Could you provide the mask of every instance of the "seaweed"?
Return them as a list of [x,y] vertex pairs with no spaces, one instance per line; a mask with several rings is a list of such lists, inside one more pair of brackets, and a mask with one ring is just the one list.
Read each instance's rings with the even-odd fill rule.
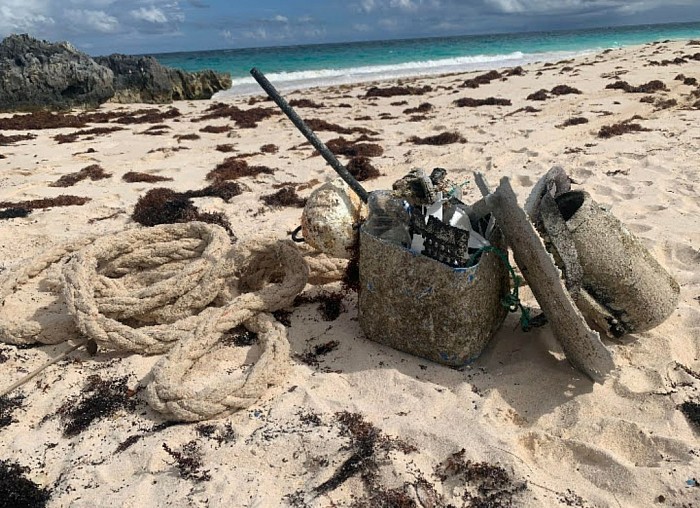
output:
[[685,401],[677,407],[691,423],[700,431],[700,403],[692,401]]
[[466,139],[456,132],[444,132],[440,134],[423,138],[412,136],[409,140],[411,143],[419,145],[437,145],[439,146],[456,143],[465,143]]
[[[375,493],[380,490],[381,486],[377,484],[376,475],[378,468],[378,458],[386,458],[386,454],[392,450],[398,450],[404,453],[414,453],[417,449],[399,439],[384,436],[380,430],[372,424],[364,420],[361,414],[344,411],[335,413],[335,420],[340,424],[341,435],[350,439],[349,448],[351,454],[339,467],[330,478],[314,489],[317,494],[321,495],[333,491],[352,477],[359,474],[369,491]],[[378,452],[383,452],[384,457],[378,457]]]
[[8,426],[17,421],[13,416],[14,411],[22,407],[22,404],[25,397],[22,395],[17,395],[11,398],[9,395],[0,396],[0,429]]
[[221,340],[224,345],[242,347],[252,346],[258,342],[259,336],[257,333],[250,331],[242,325],[236,327],[225,332],[222,336]]
[[431,103],[425,102],[423,104],[422,102],[419,106],[412,108],[408,108],[404,110],[403,111],[404,114],[427,113],[433,109],[433,105]]
[[366,91],[365,98],[376,97],[389,97],[407,95],[423,95],[433,90],[431,86],[426,85],[422,87],[400,86],[393,86],[385,88],[373,87],[370,88]]
[[50,489],[43,488],[25,476],[30,471],[29,467],[23,466],[16,462],[11,462],[10,460],[0,459],[0,508],[44,508],[51,495]]
[[133,112],[125,114],[114,120],[118,123],[123,124],[136,124],[151,123],[155,124],[163,122],[164,120],[177,118],[181,116],[180,111],[174,107],[170,107],[169,109],[162,111],[156,108],[152,108],[137,110]]
[[219,212],[213,213],[202,213],[198,209],[186,195],[166,188],[156,188],[148,191],[145,195],[140,197],[135,206],[132,215],[133,220],[145,226],[152,226],[160,224],[179,223],[194,221],[200,221],[219,225],[226,229],[230,236],[234,236],[230,223],[224,214]]
[[27,217],[31,212],[31,210],[26,208],[18,207],[11,207],[4,210],[0,210],[0,219],[4,219],[21,218]]
[[464,461],[465,448],[450,455],[435,468],[435,475],[443,482],[450,480],[456,480],[460,485],[464,485],[465,489],[463,500],[467,502],[469,507],[483,507],[502,508],[515,506],[514,502],[517,495],[528,487],[525,482],[514,482],[503,467],[483,462],[473,462],[469,460]]
[[362,127],[355,127],[349,128],[327,122],[327,121],[320,119],[310,119],[305,121],[305,122],[309,128],[315,131],[329,131],[341,134],[351,134],[356,133],[361,134],[376,135],[377,133],[366,128]]
[[38,137],[34,134],[28,133],[23,135],[19,134],[20,135],[15,135],[7,136],[0,133],[0,146],[7,146],[16,143],[20,141],[32,140]]
[[568,85],[557,85],[551,89],[550,93],[557,96],[571,94],[582,94],[582,92],[575,88]]
[[346,166],[346,169],[359,181],[364,181],[378,178],[381,174],[371,163],[369,157],[358,156],[352,157]]
[[517,67],[507,70],[505,73],[506,76],[521,76],[525,74],[525,72],[522,66],[515,66]]
[[492,70],[484,74],[479,75],[474,78],[465,80],[461,86],[461,87],[472,88],[477,88],[481,85],[489,84],[492,80],[499,79],[503,76],[500,73],[494,70]]
[[226,125],[217,126],[215,125],[208,125],[198,130],[200,131],[198,132],[209,133],[221,133],[231,131],[232,129],[230,126]]
[[340,344],[338,341],[333,340],[328,342],[314,346],[312,349],[304,353],[295,355],[302,363],[314,367],[319,367],[319,357],[324,356],[337,349]]
[[691,77],[686,77],[685,79],[684,77],[683,83],[684,85],[695,86],[699,83],[698,82],[697,78]]
[[129,183],[135,183],[140,182],[151,183],[167,181],[172,181],[173,178],[157,175],[140,172],[131,171],[126,173],[122,176],[122,180],[123,180]]
[[298,295],[293,302],[294,306],[309,303],[319,303],[318,309],[324,321],[333,321],[338,318],[341,313],[344,309],[343,303],[344,294],[340,292],[322,292],[312,297],[304,295]]
[[32,200],[17,202],[10,202],[6,201],[0,202],[0,208],[19,208],[29,210],[41,209],[54,207],[73,206],[79,206],[91,201],[91,198],[68,195],[60,195],[54,198],[43,198]]
[[274,174],[274,170],[265,166],[249,166],[246,161],[236,157],[229,157],[219,164],[205,176],[207,180],[233,180],[244,177],[255,176],[262,174]]
[[526,100],[541,101],[547,100],[549,98],[547,90],[543,89],[541,89],[535,92],[534,92],[527,96]]
[[601,128],[598,133],[598,137],[605,139],[631,132],[649,131],[650,129],[645,128],[637,123],[632,123],[628,120],[610,125],[606,125]]
[[[408,102],[405,100],[400,100],[402,101],[398,101],[392,102],[389,104],[392,106],[399,106],[408,105]],[[369,117],[366,118],[370,119]]]
[[282,324],[286,327],[291,327],[291,316],[292,312],[284,309],[279,309],[279,310],[271,312],[276,320]]
[[216,146],[215,150],[219,151],[223,153],[228,153],[232,152],[236,150],[233,144],[221,144]]
[[288,186],[282,188],[275,193],[261,196],[262,201],[269,206],[276,207],[292,207],[303,208],[306,203],[306,199],[298,196],[294,187],[292,186]]
[[150,135],[154,136],[167,134],[167,131],[172,128],[164,124],[158,124],[150,127],[145,130],[137,133],[144,135]]
[[82,398],[75,398],[62,405],[56,412],[60,416],[64,426],[63,433],[65,437],[73,437],[85,430],[96,420],[108,417],[120,410],[133,410],[136,405],[135,401],[132,397],[134,392],[127,387],[127,376],[107,380],[103,380],[99,375],[94,374],[89,376],[82,392]]
[[70,115],[62,113],[53,113],[46,111],[37,111],[32,113],[22,114],[16,114],[11,117],[5,118],[0,118],[0,130],[35,130],[65,128],[81,128],[86,125],[86,121],[78,116]]
[[293,107],[306,108],[324,108],[325,104],[321,103],[317,103],[309,99],[293,99],[289,101],[289,105]]
[[57,134],[52,138],[60,144],[76,142],[80,136],[91,136],[107,134],[125,129],[123,127],[115,126],[110,127],[98,127],[76,131],[68,134]]
[[271,108],[259,107],[251,108],[247,110],[243,110],[235,106],[222,103],[214,103],[206,109],[207,113],[198,118],[191,121],[195,122],[218,118],[227,118],[232,121],[234,121],[236,126],[240,128],[253,128],[257,127],[258,122],[280,113],[276,110]]
[[243,191],[242,186],[236,182],[225,180],[216,180],[215,182],[201,189],[183,192],[182,195],[188,198],[205,197],[218,197],[228,202],[234,197],[240,195]]
[[421,122],[426,120],[430,118],[429,117],[425,115],[413,115],[407,120],[410,122]]
[[277,145],[273,144],[265,144],[260,147],[260,151],[261,153],[274,154],[278,152],[279,151],[279,147]]
[[653,80],[638,86],[633,86],[625,81],[618,80],[616,82],[606,85],[605,89],[620,89],[628,93],[653,93],[657,91],[669,91],[662,81],[658,80]]
[[113,175],[110,173],[106,173],[104,169],[98,164],[94,164],[86,167],[77,172],[61,176],[58,180],[48,185],[51,187],[67,187],[72,186],[79,182],[88,178],[94,181],[110,178]]
[[573,126],[588,123],[589,121],[587,118],[583,117],[571,117],[564,121],[560,126],[561,127]]
[[327,147],[336,155],[344,155],[350,157],[362,156],[367,157],[381,156],[384,152],[383,148],[380,145],[371,143],[360,143],[349,141],[342,137],[338,138],[334,138],[326,143]]
[[192,440],[182,446],[180,451],[173,450],[165,443],[162,444],[163,448],[174,460],[180,477],[184,479],[192,480],[196,482],[211,481],[211,476],[208,470],[202,470],[203,464],[201,451],[196,440]]
[[191,134],[178,134],[174,136],[173,136],[178,142],[179,143],[186,140],[197,140],[202,138],[199,135],[194,133],[189,133]]
[[508,106],[512,104],[511,100],[502,98],[489,97],[485,99],[475,99],[466,97],[468,98],[461,98],[452,102],[458,107],[469,107],[492,106]]

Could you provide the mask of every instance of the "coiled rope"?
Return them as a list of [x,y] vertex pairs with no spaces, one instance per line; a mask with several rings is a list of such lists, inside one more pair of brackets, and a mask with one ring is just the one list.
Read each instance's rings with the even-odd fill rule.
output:
[[[256,242],[232,246],[225,230],[219,226],[197,222],[132,229],[99,238],[90,238],[53,248],[0,281],[0,303],[22,286],[55,264],[61,267],[59,288],[78,331],[104,348],[147,355],[167,353],[153,368],[151,381],[145,390],[148,404],[171,420],[197,421],[224,416],[254,403],[273,385],[281,384],[288,366],[289,348],[286,329],[272,317],[272,312],[290,305],[308,282],[320,284],[341,278],[345,261],[330,258],[316,252],[302,250],[289,241]],[[196,364],[207,361],[207,355],[219,341],[223,333],[241,324],[259,335],[261,354],[257,362],[236,383],[212,376],[204,381],[189,379]],[[0,323],[0,340],[13,344],[56,343],[56,338],[42,329],[40,322],[19,322],[3,319]]]

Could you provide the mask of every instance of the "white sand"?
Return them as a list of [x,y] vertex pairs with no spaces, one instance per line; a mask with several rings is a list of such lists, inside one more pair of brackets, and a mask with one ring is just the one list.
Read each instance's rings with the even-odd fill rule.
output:
[[[686,482],[700,476],[700,434],[676,407],[684,401],[700,401],[700,382],[679,366],[700,372],[700,170],[698,166],[700,109],[691,109],[693,87],[673,79],[678,74],[700,78],[700,61],[653,67],[647,63],[698,52],[700,48],[675,42],[622,49],[551,66],[532,64],[525,75],[495,81],[473,90],[458,86],[478,73],[405,81],[414,86],[429,84],[434,90],[422,96],[363,99],[367,84],[296,92],[288,98],[308,98],[326,105],[323,109],[297,108],[302,117],[376,130],[385,154],[371,161],[385,176],[364,183],[369,190],[385,188],[413,167],[446,167],[454,180],[466,182],[466,203],[479,196],[470,172],[481,170],[493,184],[509,175],[522,203],[535,181],[554,164],[562,164],[576,182],[626,224],[680,283],[682,296],[676,312],[656,330],[627,336],[622,343],[606,341],[618,369],[603,385],[594,385],[568,364],[548,327],[522,333],[511,314],[480,359],[460,372],[385,347],[364,338],[357,322],[356,297],[348,296],[338,320],[322,321],[314,303],[293,309],[289,334],[292,352],[301,353],[334,339],[340,345],[313,367],[294,359],[290,377],[256,406],[213,423],[213,436],[207,437],[194,424],[149,431],[163,420],[136,395],[137,408],[96,421],[76,437],[65,437],[57,409],[80,392],[91,373],[107,378],[127,376],[130,389],[144,383],[156,357],[80,352],[50,368],[17,392],[26,396],[11,425],[0,429],[0,456],[30,467],[29,478],[52,491],[49,507],[142,506],[349,506],[356,502],[379,507],[377,486],[402,492],[428,506],[463,505],[464,479],[439,480],[434,468],[451,454],[465,449],[464,459],[501,465],[514,481],[528,486],[514,498],[513,506],[700,506],[700,489]],[[163,136],[136,135],[151,125],[147,124],[76,143],[58,144],[51,137],[74,129],[34,131],[39,137],[0,149],[0,200],[17,201],[68,194],[93,198],[87,205],[35,211],[26,218],[0,221],[0,265],[9,270],[60,241],[124,229],[138,197],[156,186],[188,191],[206,186],[205,175],[227,156],[258,151],[261,145],[275,143],[280,152],[249,157],[247,162],[273,167],[276,173],[240,180],[251,189],[227,203],[217,198],[194,199],[201,210],[225,212],[238,238],[283,237],[299,223],[300,208],[267,208],[259,198],[274,191],[272,184],[327,179],[335,175],[308,146],[292,150],[305,140],[281,114],[262,121],[255,130],[234,128],[231,135],[199,133],[202,139],[178,143],[172,136],[197,132],[202,126],[231,123],[220,119],[191,124],[210,103],[175,103],[185,116],[164,122],[173,129]],[[377,450],[377,479],[364,481],[359,473],[323,496],[313,493],[354,452],[334,413],[358,413],[384,433],[416,446],[415,452]],[[68,347],[64,344],[23,349],[0,344],[2,388]],[[194,439],[211,480],[199,482],[182,477],[163,444],[176,451]],[[114,176],[101,181],[86,180],[68,188],[48,187],[52,181],[96,162]],[[0,318],[39,315],[36,289],[9,298]],[[616,73],[634,86],[660,78],[670,91],[644,95],[604,89]],[[603,140],[595,136],[601,127],[634,117],[648,130]],[[443,146],[412,145],[407,138],[458,131],[468,142]],[[491,96],[512,99],[512,106],[454,107],[451,101],[462,97],[485,98]],[[562,84],[573,86],[584,92],[537,101],[525,100],[530,93]],[[173,177],[172,183],[125,183],[120,177],[131,170]],[[410,122],[403,110],[427,102],[435,105],[424,122]],[[676,106],[661,110],[638,100],[645,95],[678,101]],[[137,433],[145,436],[120,454],[116,447]],[[590,122],[559,129],[566,118],[586,117]],[[233,143],[237,152],[225,155],[213,149],[220,143]],[[152,148],[186,146],[189,150],[149,153]],[[538,113],[512,112],[527,105],[543,110]],[[431,504],[430,484],[443,499]],[[339,137],[336,133],[318,132],[323,140]],[[231,102],[246,109],[247,97]],[[527,293],[526,304],[537,306]]]

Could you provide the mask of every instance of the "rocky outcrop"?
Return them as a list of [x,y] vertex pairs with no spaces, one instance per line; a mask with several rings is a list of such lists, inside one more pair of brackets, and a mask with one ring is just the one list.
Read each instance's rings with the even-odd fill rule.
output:
[[108,100],[125,103],[141,102],[146,103],[167,103],[177,100],[209,99],[218,91],[228,89],[232,83],[230,75],[207,70],[192,73],[163,66],[153,57],[118,55],[92,58],[66,42],[54,43],[38,40],[25,34],[8,36],[0,44],[0,111],[15,111],[45,109],[69,109],[75,107],[95,107]]
[[0,42],[0,111],[32,110],[41,108],[58,109],[67,109],[80,106],[89,106],[94,107],[114,96],[114,77],[112,71],[97,64],[92,58],[76,49],[67,42],[51,43],[35,39],[26,35],[11,35]]
[[109,56],[95,58],[96,62],[110,69],[114,74],[115,95],[112,100],[116,102],[128,103],[135,102],[160,103],[168,103],[174,100],[193,99],[208,99],[218,91],[228,89],[231,85],[231,79],[229,75],[208,70],[192,73],[163,66],[154,57],[113,54]]

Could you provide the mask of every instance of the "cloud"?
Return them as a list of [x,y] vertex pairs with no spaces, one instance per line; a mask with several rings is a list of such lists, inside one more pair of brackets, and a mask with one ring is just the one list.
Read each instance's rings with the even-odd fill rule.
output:
[[530,15],[559,14],[578,14],[584,12],[612,12],[620,14],[627,14],[647,11],[670,5],[694,5],[697,0],[677,0],[669,2],[668,0],[485,0],[485,4],[499,13],[508,14],[518,14],[522,13]]
[[159,9],[152,5],[148,8],[142,7],[136,10],[131,10],[130,13],[133,18],[151,23],[168,23],[168,17]]
[[14,32],[22,32],[33,31],[35,27],[47,26],[55,24],[55,20],[52,16],[48,14],[48,1],[42,0],[2,0],[0,3],[0,36]]
[[286,23],[290,20],[286,17],[278,14],[273,19],[273,21],[281,23]]
[[356,11],[367,14],[377,10],[387,11],[390,10],[395,10],[407,12],[414,12],[424,7],[428,7],[431,8],[440,6],[441,2],[440,0],[360,0],[355,6]]
[[64,12],[65,17],[69,19],[72,26],[90,30],[101,33],[113,33],[119,30],[120,24],[116,17],[112,16],[101,10],[71,9],[66,9]]

